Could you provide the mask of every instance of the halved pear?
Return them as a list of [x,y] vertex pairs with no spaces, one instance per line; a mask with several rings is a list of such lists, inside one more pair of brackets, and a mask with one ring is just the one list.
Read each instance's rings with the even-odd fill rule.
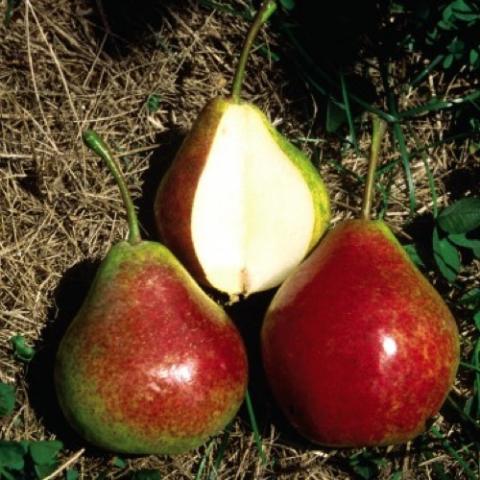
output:
[[232,296],[245,295],[272,288],[280,284],[315,245],[327,227],[330,219],[330,209],[327,191],[319,174],[307,157],[280,134],[257,107],[249,103],[218,98],[209,102],[202,111],[180,149],[171,167],[159,187],[155,202],[156,221],[162,239],[186,266],[199,282],[213,287]]

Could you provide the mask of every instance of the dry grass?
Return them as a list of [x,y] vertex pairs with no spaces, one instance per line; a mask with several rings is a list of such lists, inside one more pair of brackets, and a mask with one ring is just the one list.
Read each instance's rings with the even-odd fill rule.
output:
[[[94,262],[103,257],[113,243],[126,235],[127,227],[119,193],[106,169],[82,146],[81,133],[84,128],[94,128],[119,152],[130,189],[137,200],[147,236],[152,235],[150,202],[152,189],[168,157],[205,102],[213,96],[228,93],[236,56],[247,26],[243,20],[221,13],[202,9],[194,2],[166,2],[159,9],[157,27],[148,40],[130,43],[126,52],[116,53],[107,14],[98,14],[96,1],[58,2],[23,0],[9,28],[0,27],[0,247],[0,380],[18,385],[19,396],[15,416],[0,424],[0,438],[13,440],[53,438],[59,431],[52,427],[42,401],[51,397],[43,392],[41,402],[34,395],[50,386],[48,362],[31,369],[13,358],[9,340],[13,334],[22,334],[48,356],[57,326],[75,311],[93,270]],[[265,421],[262,431],[266,456],[276,461],[276,467],[262,465],[245,415],[240,416],[229,437],[227,449],[218,472],[221,479],[265,478],[341,480],[352,475],[346,466],[345,455],[330,449],[315,449],[283,431],[280,425]],[[319,136],[315,119],[316,101],[307,88],[298,90],[295,97],[283,94],[289,78],[282,62],[272,65],[261,55],[253,54],[245,89],[246,97],[266,110],[275,124],[292,139]],[[194,478],[204,450],[176,457],[129,458],[126,470],[112,467],[112,455],[78,451],[79,446],[65,442],[64,462],[81,453],[75,464],[84,479],[92,479],[105,470],[109,479],[125,477],[128,469],[158,468],[164,479]],[[312,143],[297,142],[312,153],[328,183],[335,207],[334,222],[359,211],[361,188],[328,161],[341,158],[338,140],[328,139]],[[410,445],[378,451],[390,461],[381,478],[388,478],[394,470],[402,471],[405,479],[431,479],[431,464],[421,462],[415,446]],[[446,145],[429,152],[427,159],[437,183],[440,204],[446,203],[449,194],[442,181],[454,166],[469,163],[465,150]],[[387,219],[403,241],[409,236],[402,228],[408,220],[408,204],[403,173],[400,164],[390,175],[392,186]],[[449,120],[442,113],[411,125],[410,148],[416,135],[420,145],[441,139]],[[420,215],[431,210],[431,196],[422,158],[414,158],[412,164]],[[366,161],[345,148],[341,164],[357,173],[364,174]],[[161,98],[159,110],[151,113],[145,103],[153,92]],[[403,107],[414,106],[419,98],[414,90],[402,96]],[[360,141],[363,153],[368,151],[369,137],[367,127]],[[444,83],[440,75],[430,79],[431,91]],[[397,154],[388,144],[385,157],[392,158]],[[438,457],[448,468],[451,458]],[[275,37],[263,38],[275,46]],[[247,2],[239,0],[234,5],[245,6]]]

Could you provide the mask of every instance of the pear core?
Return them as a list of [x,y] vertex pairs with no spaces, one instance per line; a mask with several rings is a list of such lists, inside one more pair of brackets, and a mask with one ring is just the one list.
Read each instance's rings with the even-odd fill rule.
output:
[[261,111],[247,104],[229,104],[220,119],[194,196],[191,223],[192,239],[197,258],[203,269],[207,280],[212,286],[229,294],[247,293],[269,289],[281,283],[295,266],[299,264],[310,249],[315,227],[316,217],[312,193],[298,165],[290,159],[281,147]]

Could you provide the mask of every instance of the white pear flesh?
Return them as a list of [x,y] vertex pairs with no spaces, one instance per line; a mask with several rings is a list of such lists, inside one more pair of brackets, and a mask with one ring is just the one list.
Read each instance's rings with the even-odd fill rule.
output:
[[315,223],[315,212],[312,193],[298,168],[280,147],[259,112],[248,104],[240,105],[232,104],[226,108],[220,120],[194,196],[191,221],[192,237],[195,253],[209,283],[215,288],[231,295],[244,294],[265,290],[278,286],[302,260],[310,249]]

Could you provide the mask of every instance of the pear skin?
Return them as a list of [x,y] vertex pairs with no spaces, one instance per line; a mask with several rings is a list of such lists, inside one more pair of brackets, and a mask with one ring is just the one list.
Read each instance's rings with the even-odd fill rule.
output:
[[183,142],[172,165],[163,179],[157,191],[154,206],[154,211],[157,227],[162,241],[172,250],[187,269],[199,283],[208,285],[203,269],[195,254],[191,232],[192,205],[194,200],[195,192],[217,128],[224,110],[227,106],[227,102],[216,99],[211,101],[204,107],[191,130]]
[[[156,222],[162,240],[182,262],[198,282],[232,295],[245,295],[277,286],[317,243],[330,222],[330,205],[326,188],[318,172],[305,155],[281,135],[258,108],[245,102],[235,102],[230,99],[217,98],[207,104],[195,122],[158,189],[154,206]],[[283,164],[276,174],[274,161],[271,174],[260,168],[274,156],[278,157],[277,164]],[[214,156],[217,165],[210,169],[225,169],[227,173],[217,178],[209,169],[209,160]],[[237,115],[239,124],[237,130],[226,118],[230,115]],[[221,193],[207,204],[202,199],[209,195],[214,195],[217,190]],[[223,141],[225,145],[220,153],[212,153],[216,145]],[[273,154],[264,157],[260,148],[262,142],[269,144],[263,151]],[[202,188],[203,183],[209,175],[215,179]],[[222,238],[222,234],[230,229],[232,233]],[[291,205],[295,211],[284,213]],[[235,139],[229,144],[225,137]]]
[[160,244],[143,241],[135,245],[125,242],[115,245],[102,263],[86,300],[61,342],[56,360],[55,381],[60,404],[69,422],[83,437],[96,446],[112,451],[133,454],[171,454],[184,452],[200,445],[227,425],[235,415],[243,400],[247,381],[247,358],[240,335],[223,310],[205,295],[171,253]]
[[261,28],[278,8],[275,0],[266,0],[261,3],[246,35],[235,72],[230,97],[213,99],[203,109],[186,138],[157,192],[154,207],[157,227],[163,241],[186,266],[198,282],[229,295],[230,301],[278,286],[305,257],[317,242],[326,229],[330,219],[330,206],[327,192],[318,172],[304,155],[277,132],[262,112],[253,105],[241,100],[241,91],[248,55]]
[[441,297],[411,261],[388,227],[382,221],[352,220],[343,222],[327,235],[311,255],[288,279],[277,292],[267,313],[262,331],[262,351],[265,370],[274,394],[284,413],[297,430],[315,443],[338,447],[378,446],[406,442],[423,432],[429,419],[437,413],[453,384],[459,361],[459,337],[455,320]]

